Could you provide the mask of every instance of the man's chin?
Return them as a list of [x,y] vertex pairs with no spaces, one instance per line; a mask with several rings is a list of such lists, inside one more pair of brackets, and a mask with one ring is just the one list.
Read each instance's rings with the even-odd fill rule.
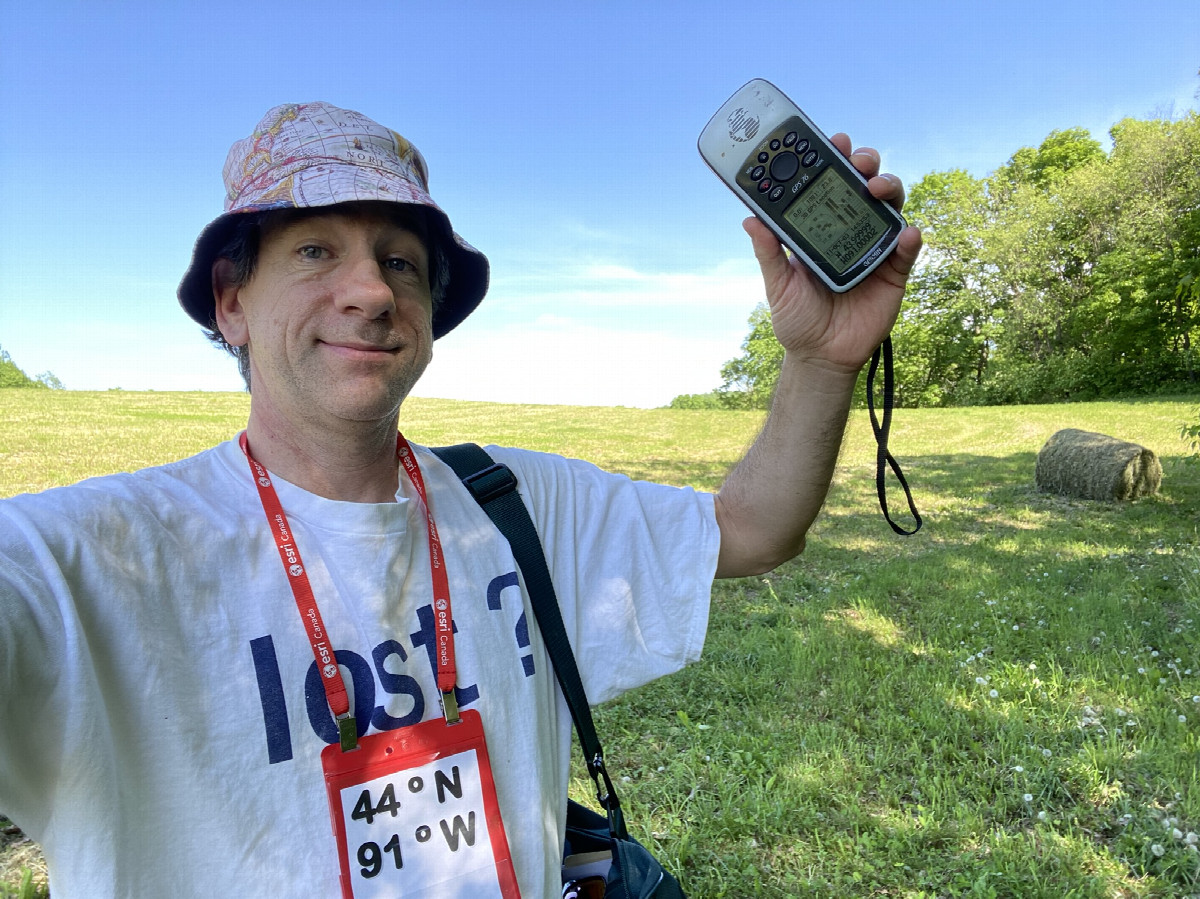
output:
[[417,382],[419,375],[411,375],[384,383],[371,379],[344,380],[328,395],[328,400],[341,411],[341,416],[347,420],[365,423],[377,421],[383,422],[396,420],[401,405]]

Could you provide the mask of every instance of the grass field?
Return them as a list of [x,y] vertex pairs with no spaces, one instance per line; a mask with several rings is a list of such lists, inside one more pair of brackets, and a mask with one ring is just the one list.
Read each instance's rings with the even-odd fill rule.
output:
[[[1164,401],[945,410],[898,410],[891,439],[927,524],[915,538],[895,537],[880,516],[874,493],[873,448],[866,413],[855,413],[834,487],[804,556],[765,577],[717,583],[705,656],[699,664],[600,709],[597,720],[635,832],[678,874],[693,897],[889,896],[894,897],[1200,897],[1200,680],[1200,466],[1185,464],[1179,425],[1196,419],[1198,399]],[[0,391],[0,496],[178,458],[233,435],[244,422],[249,400],[241,395],[29,391]],[[403,417],[409,439],[435,445],[468,439],[520,445],[582,457],[630,475],[714,490],[759,427],[759,414],[499,405],[410,399]],[[1165,471],[1160,495],[1130,504],[1090,503],[1040,494],[1033,487],[1034,456],[1050,434],[1065,426],[1100,431],[1144,444],[1158,453]],[[590,783],[580,772],[573,789],[580,799],[590,796]],[[13,892],[21,873],[9,867],[0,876]]]

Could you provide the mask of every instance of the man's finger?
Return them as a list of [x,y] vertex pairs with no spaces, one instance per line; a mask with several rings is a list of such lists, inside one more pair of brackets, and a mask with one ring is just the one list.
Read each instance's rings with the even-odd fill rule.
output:
[[868,180],[878,175],[881,163],[880,154],[874,148],[864,147],[855,150],[849,157],[850,161],[860,173]]
[[923,241],[920,230],[914,226],[909,226],[901,232],[895,249],[888,260],[892,268],[902,279],[906,280],[914,267],[920,253]]
[[751,239],[754,253],[762,273],[769,305],[773,305],[786,289],[789,280],[798,269],[803,277],[807,279],[807,272],[788,256],[776,235],[757,217],[751,217],[743,220],[743,227]]
[[766,277],[779,278],[786,277],[789,264],[786,254],[778,238],[761,220],[752,216],[743,220],[743,228],[751,239],[754,254]]
[[882,201],[888,203],[896,209],[902,209],[906,198],[906,193],[903,183],[899,177],[889,173],[884,173],[868,179],[868,188],[873,196]]

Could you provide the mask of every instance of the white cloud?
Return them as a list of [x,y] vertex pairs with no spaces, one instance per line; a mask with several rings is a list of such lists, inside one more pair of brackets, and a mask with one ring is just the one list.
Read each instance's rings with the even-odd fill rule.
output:
[[438,345],[433,363],[413,393],[419,396],[515,403],[589,405],[623,405],[649,408],[666,405],[676,394],[708,392],[719,384],[719,367],[737,353],[742,335],[706,338],[603,328],[567,319],[542,318],[531,325],[514,325],[492,332],[477,331]]
[[753,259],[748,253],[746,258],[716,263],[706,272],[641,272],[626,265],[599,262],[542,270],[535,274],[493,279],[487,305],[554,301],[556,308],[573,309],[585,304],[596,304],[608,307],[616,305],[714,307],[719,308],[746,302],[753,304],[761,300],[763,295],[761,276]]
[[718,386],[720,366],[738,354],[749,314],[764,294],[755,263],[740,261],[715,265],[710,273],[648,273],[613,264],[589,264],[531,279],[510,279],[496,283],[481,309],[456,332],[436,344],[434,362],[414,392],[418,396],[523,403],[652,407],[667,405],[678,394],[707,392]]

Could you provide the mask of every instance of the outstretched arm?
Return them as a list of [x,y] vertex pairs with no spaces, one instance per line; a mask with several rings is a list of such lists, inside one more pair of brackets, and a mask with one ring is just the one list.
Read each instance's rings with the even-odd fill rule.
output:
[[[909,275],[921,249],[921,233],[912,226],[901,233],[896,249],[873,274],[848,293],[833,294],[797,260],[788,256],[775,236],[755,217],[744,222],[762,272],[775,335],[786,351],[768,419],[753,445],[728,477],[716,497],[716,516],[721,535],[717,577],[741,577],[771,570],[803,551],[806,533],[824,503],[838,455],[858,372],[894,326]],[[904,200],[904,187],[896,176],[879,175],[879,153],[865,147],[850,155],[851,161],[868,180],[872,195],[899,208]],[[850,154],[850,139],[843,133],[831,138],[843,153]]]

